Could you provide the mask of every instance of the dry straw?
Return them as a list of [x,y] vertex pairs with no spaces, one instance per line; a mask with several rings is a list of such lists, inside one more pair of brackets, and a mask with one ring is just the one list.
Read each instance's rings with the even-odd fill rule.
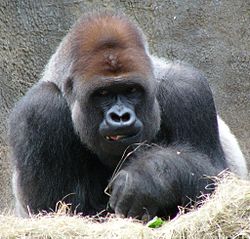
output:
[[70,216],[64,213],[63,208],[56,213],[25,219],[18,218],[11,215],[0,215],[0,238],[8,238],[12,239],[19,238],[25,239],[29,238],[54,239],[72,239],[80,238],[93,239],[103,238],[106,239],[145,239],[158,238],[162,239],[177,238],[189,238],[193,239],[210,238],[243,238],[250,239],[250,182],[238,179],[234,176],[228,174],[217,181],[218,186],[215,194],[209,198],[205,199],[202,206],[184,215],[180,215],[174,219],[164,224],[161,228],[155,229],[150,228],[137,221],[112,217],[105,219],[105,222],[97,222],[90,218],[85,218],[78,216]]

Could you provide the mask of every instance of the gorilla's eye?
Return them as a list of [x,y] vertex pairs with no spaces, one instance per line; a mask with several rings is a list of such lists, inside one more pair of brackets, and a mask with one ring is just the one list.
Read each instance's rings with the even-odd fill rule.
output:
[[129,94],[134,94],[138,92],[138,88],[134,87],[130,87],[126,89],[126,93]]
[[130,93],[134,93],[137,92],[137,88],[134,87],[130,89],[129,90]]
[[102,96],[106,96],[110,93],[106,90],[100,90],[98,93],[98,95]]

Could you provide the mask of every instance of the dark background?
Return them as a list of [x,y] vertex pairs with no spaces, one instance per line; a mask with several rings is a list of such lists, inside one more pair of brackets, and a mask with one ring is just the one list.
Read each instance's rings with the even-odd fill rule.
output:
[[151,53],[170,59],[179,59],[190,63],[205,72],[213,91],[218,111],[221,116],[229,125],[239,140],[243,151],[250,165],[250,34],[250,0],[215,0],[211,1],[201,0],[132,1],[121,0],[117,1],[51,0],[0,0],[0,206],[0,210],[11,205],[10,170],[7,158],[8,149],[6,143],[6,123],[9,111],[17,100],[23,95],[32,84],[38,80],[45,65],[57,46],[72,24],[81,14],[90,10],[108,9],[117,10],[125,13],[141,26],[145,33],[149,42]]

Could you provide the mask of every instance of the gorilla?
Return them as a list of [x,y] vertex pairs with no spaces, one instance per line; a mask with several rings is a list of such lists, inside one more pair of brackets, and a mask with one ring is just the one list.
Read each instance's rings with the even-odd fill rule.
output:
[[120,215],[141,219],[146,218],[150,219],[156,215],[165,217],[175,215],[179,206],[185,206],[199,199],[199,195],[213,192],[211,188],[206,186],[211,183],[211,176],[215,176],[227,168],[243,177],[247,174],[246,163],[236,139],[222,119],[217,115],[212,94],[207,81],[200,71],[182,62],[168,62],[153,56],[149,52],[146,40],[141,30],[125,16],[113,13],[91,13],[80,18],[62,41],[47,65],[41,78],[16,105],[11,113],[9,121],[9,143],[11,150],[11,160],[13,167],[13,189],[16,201],[17,214],[24,217],[41,212],[54,210],[59,200],[71,205],[71,211],[87,215],[93,215],[104,210]]

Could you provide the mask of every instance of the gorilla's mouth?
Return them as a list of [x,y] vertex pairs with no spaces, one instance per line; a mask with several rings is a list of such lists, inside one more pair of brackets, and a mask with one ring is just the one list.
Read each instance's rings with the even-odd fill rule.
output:
[[109,126],[105,123],[100,124],[99,133],[102,138],[107,144],[105,147],[108,145],[112,145],[113,148],[116,145],[120,147],[122,147],[136,142],[140,140],[143,127],[142,123],[138,120],[131,126],[126,126],[113,127]]
[[135,136],[133,135],[113,135],[111,136],[105,136],[105,139],[109,141],[117,141],[128,138],[132,136]]

